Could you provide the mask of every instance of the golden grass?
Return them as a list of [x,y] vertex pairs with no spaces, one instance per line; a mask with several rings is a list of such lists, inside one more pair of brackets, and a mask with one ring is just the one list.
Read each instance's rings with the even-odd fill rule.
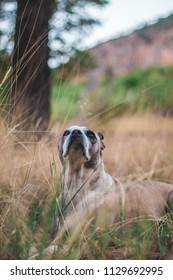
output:
[[125,180],[135,178],[152,178],[164,181],[173,182],[173,156],[172,158],[173,150],[173,118],[164,118],[151,115],[146,115],[144,116],[125,116],[119,119],[112,120],[106,128],[105,134],[106,150],[104,154],[105,164],[107,168],[112,175],[117,176]]
[[[0,179],[0,207],[1,223],[0,236],[1,248],[7,245],[15,232],[17,223],[22,226],[22,230],[25,231],[28,211],[33,201],[33,197],[37,198],[36,202],[37,206],[43,203],[48,194],[55,194],[55,168],[59,168],[57,153],[57,133],[52,132],[51,134],[39,142],[23,142],[19,139],[15,130],[6,128],[1,120],[0,139],[0,152],[1,156],[0,165],[1,172]],[[26,230],[26,236],[22,236],[28,238],[27,228]]]
[[[60,166],[58,158],[57,147],[58,138],[62,128],[58,125],[52,129],[49,135],[39,142],[21,142],[18,138],[16,132],[5,127],[1,119],[0,130],[0,153],[1,157],[0,164],[1,173],[0,178],[0,209],[1,219],[0,240],[2,249],[0,258],[16,258],[15,254],[12,254],[8,246],[12,240],[16,238],[16,224],[22,226],[21,232],[24,240],[28,240],[28,231],[26,228],[27,214],[33,200],[33,194],[36,199],[36,206],[39,207],[41,203],[45,203],[47,197],[56,195],[57,187],[60,187]],[[153,178],[161,181],[173,182],[173,141],[173,119],[169,118],[162,118],[150,115],[142,116],[125,116],[121,118],[113,119],[109,123],[100,125],[99,130],[104,133],[106,147],[104,154],[105,168],[114,176],[118,177],[122,180],[130,180],[136,178],[149,179]],[[45,224],[44,222],[39,225],[34,237],[30,242],[38,242]],[[110,249],[108,256],[118,256],[119,252],[112,246],[113,254]],[[98,122],[94,122],[92,128],[98,130]],[[18,257],[24,258],[24,256],[19,254]],[[12,217],[16,214],[14,220]]]

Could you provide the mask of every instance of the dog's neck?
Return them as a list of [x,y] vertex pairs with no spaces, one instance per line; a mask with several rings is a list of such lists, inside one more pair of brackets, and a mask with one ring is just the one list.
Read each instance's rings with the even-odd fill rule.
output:
[[[87,187],[89,187],[93,180],[96,180],[96,176],[98,176],[98,174],[102,174],[104,169],[103,161],[101,159],[95,166],[91,167],[86,163],[80,164],[76,162],[77,163],[71,164],[68,160],[64,166],[63,170],[64,176],[64,180],[63,185],[70,191],[71,189],[75,189],[77,190],[81,185],[86,183]],[[100,172],[95,172],[98,171]]]
[[104,171],[104,166],[101,156],[97,164],[93,166],[94,165],[89,162],[83,163],[81,164],[80,160],[77,160],[73,162],[68,160],[66,162],[63,167],[63,189],[64,201],[65,205],[67,205],[71,199],[72,197],[73,199],[73,204],[75,204],[75,201],[78,200],[80,195],[80,198],[85,195],[88,191],[92,191],[98,184],[101,179],[103,179],[105,172]]

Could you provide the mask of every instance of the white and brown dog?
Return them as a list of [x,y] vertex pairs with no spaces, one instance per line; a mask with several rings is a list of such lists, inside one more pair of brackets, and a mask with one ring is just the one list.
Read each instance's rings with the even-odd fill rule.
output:
[[102,152],[105,147],[103,140],[103,135],[83,126],[70,126],[63,134],[60,139],[58,147],[59,149],[59,155],[63,168],[63,183],[62,196],[64,200],[65,219],[68,229],[73,229],[78,225],[82,225],[94,218],[96,218],[98,226],[102,226],[106,225],[113,226],[120,218],[120,213],[124,213],[124,219],[129,219],[147,217],[156,219],[165,214],[168,209],[173,210],[173,185],[159,182],[147,181],[137,181],[122,185],[119,181],[105,172],[102,157]]

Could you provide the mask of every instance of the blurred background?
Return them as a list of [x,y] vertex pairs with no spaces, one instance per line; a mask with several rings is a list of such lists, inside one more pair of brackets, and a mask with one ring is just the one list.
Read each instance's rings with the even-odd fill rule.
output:
[[1,65],[0,78],[2,85],[1,94],[2,98],[1,105],[7,114],[6,118],[12,125],[16,125],[23,130],[34,129],[47,130],[51,122],[61,122],[75,117],[80,121],[86,122],[88,118],[98,115],[105,120],[130,111],[131,113],[149,110],[163,115],[172,113],[173,99],[172,95],[173,33],[172,27],[173,23],[173,4],[171,0],[160,1],[154,0],[141,1],[133,0],[124,0],[120,3],[115,0],[61,1],[51,0],[48,4],[45,0],[37,1],[10,1],[0,0],[0,59]]

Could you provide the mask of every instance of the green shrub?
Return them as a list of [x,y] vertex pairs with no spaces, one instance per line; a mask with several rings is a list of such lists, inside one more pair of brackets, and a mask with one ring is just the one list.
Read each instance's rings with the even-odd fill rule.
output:
[[[158,67],[153,67],[145,69],[138,69],[128,74],[114,77],[101,79],[97,82],[98,84],[96,89],[92,92],[87,92],[87,100],[85,100],[87,105],[82,111],[85,117],[89,115],[96,116],[96,115],[102,119],[109,119],[116,116],[119,116],[127,112],[131,114],[136,113],[142,113],[147,111],[151,112],[155,112],[159,110],[166,112],[173,107],[173,67],[165,67],[162,66]],[[64,83],[57,83],[53,86],[51,102],[52,106],[52,112],[54,117],[61,121],[67,118],[71,118],[80,112],[80,96],[84,99],[82,95],[85,90],[85,83],[79,83],[75,84],[71,82],[66,82]]]
[[81,83],[76,84],[72,83],[62,83],[58,81],[53,85],[52,89],[51,100],[51,110],[53,118],[53,119],[57,119],[59,121],[63,121],[67,118],[71,119],[70,118],[75,116],[75,115],[79,110],[79,97],[82,92],[85,86]]

